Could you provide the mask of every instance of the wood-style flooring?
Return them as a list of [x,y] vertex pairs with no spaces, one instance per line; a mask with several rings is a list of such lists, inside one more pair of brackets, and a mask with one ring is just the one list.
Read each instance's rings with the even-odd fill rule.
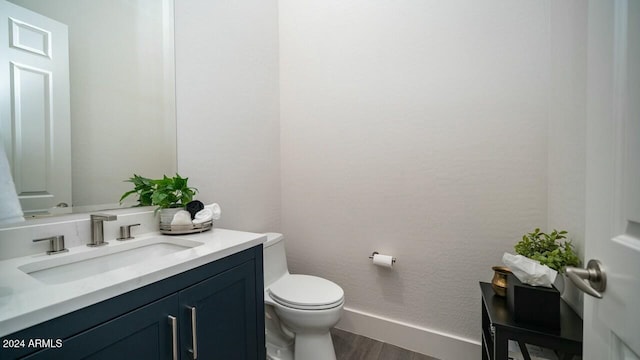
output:
[[336,354],[337,360],[438,360],[438,359],[414,352],[389,344],[378,341],[342,330],[333,328],[331,334]]

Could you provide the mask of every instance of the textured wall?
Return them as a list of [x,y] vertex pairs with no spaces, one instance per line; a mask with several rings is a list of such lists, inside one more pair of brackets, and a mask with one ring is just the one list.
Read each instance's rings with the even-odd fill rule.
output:
[[[491,280],[491,266],[499,264],[503,252],[509,250],[524,231],[547,224],[547,134],[549,78],[549,2],[511,1],[327,1],[323,2],[280,0],[280,53],[282,188],[282,226],[285,233],[291,271],[320,275],[338,282],[345,289],[348,307],[476,340],[480,325],[478,280]],[[372,266],[367,257],[374,250],[398,256],[397,267],[390,272]]]
[[176,63],[178,142],[178,169],[183,176],[189,176],[191,184],[201,190],[197,198],[206,203],[218,202],[222,209],[222,218],[215,226],[252,231],[278,231],[280,226],[279,98],[278,77],[278,27],[277,4],[276,0],[224,1],[176,0]]
[[[291,271],[320,275],[336,281],[346,289],[348,307],[478,341],[479,324],[477,280],[490,280],[492,265],[499,264],[502,251],[509,251],[523,232],[538,226],[564,227],[581,237],[582,146],[581,101],[582,11],[577,3],[552,5],[548,2],[396,2],[384,1],[318,2],[281,0],[279,6],[273,2],[229,2],[181,1],[176,4],[179,171],[191,177],[204,201],[220,201],[224,211],[220,226],[257,231],[280,230],[286,234]],[[399,260],[392,273],[371,266],[367,257],[373,250],[394,254]],[[570,177],[554,176],[561,166]]]
[[[548,229],[565,229],[581,256],[583,255],[585,233],[586,157],[586,110],[587,62],[586,58],[587,44],[587,2],[576,0],[574,1],[551,2],[551,82],[548,145]],[[578,312],[582,313],[582,294],[567,278],[563,297],[570,302]]]

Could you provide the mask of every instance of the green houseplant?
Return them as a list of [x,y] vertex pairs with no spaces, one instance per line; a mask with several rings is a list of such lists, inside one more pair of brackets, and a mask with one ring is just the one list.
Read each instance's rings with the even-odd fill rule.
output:
[[545,233],[536,228],[533,232],[524,234],[522,239],[514,246],[516,253],[540,262],[542,264],[562,273],[567,266],[579,266],[580,260],[575,251],[573,244],[566,237],[567,231],[558,231],[554,229],[550,234]]
[[184,208],[186,204],[192,201],[194,196],[198,190],[188,186],[188,178],[184,178],[177,174],[173,177],[167,177],[165,174],[162,179],[151,179],[135,174],[129,179],[124,181],[130,182],[134,185],[134,189],[126,192],[120,197],[120,203],[129,196],[134,194],[138,194],[138,202],[137,206],[157,206],[156,213],[159,209],[178,208]]

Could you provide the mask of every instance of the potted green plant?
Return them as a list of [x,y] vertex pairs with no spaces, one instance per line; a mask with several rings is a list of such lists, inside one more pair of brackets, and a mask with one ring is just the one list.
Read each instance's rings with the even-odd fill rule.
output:
[[514,247],[516,253],[537,261],[563,274],[566,266],[576,266],[580,265],[580,260],[575,251],[573,244],[566,237],[567,231],[558,231],[554,229],[550,234],[545,233],[536,228],[533,232],[524,234],[521,240]]
[[[188,186],[188,178],[184,178],[177,174],[173,177],[167,177],[165,174],[162,179],[150,179],[135,174],[129,179],[124,181],[130,182],[134,185],[134,189],[126,192],[120,197],[120,203],[129,196],[134,194],[138,194],[138,202],[137,206],[157,206],[155,212],[161,211],[161,224],[167,223],[166,219],[172,219],[175,212],[183,209],[191,201],[198,190]],[[167,221],[170,225],[171,220]]]
[[524,234],[521,240],[514,245],[515,253],[539,262],[560,273],[555,278],[552,288],[522,284],[518,279],[508,279],[507,297],[509,309],[514,315],[515,321],[529,322],[535,325],[544,326],[556,329],[560,327],[560,296],[564,289],[564,272],[567,266],[576,266],[580,265],[580,260],[571,241],[567,240],[567,231],[559,231],[554,229],[551,233],[544,233],[538,227],[534,231]]

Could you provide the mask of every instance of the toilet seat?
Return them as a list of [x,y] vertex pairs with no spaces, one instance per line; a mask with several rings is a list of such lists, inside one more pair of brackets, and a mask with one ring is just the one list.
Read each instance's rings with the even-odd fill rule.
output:
[[307,275],[297,275],[287,275],[278,280],[269,287],[268,292],[272,299],[279,304],[291,308],[303,310],[321,310],[333,308],[341,305],[344,301],[344,292],[342,288],[336,284],[323,278]]

